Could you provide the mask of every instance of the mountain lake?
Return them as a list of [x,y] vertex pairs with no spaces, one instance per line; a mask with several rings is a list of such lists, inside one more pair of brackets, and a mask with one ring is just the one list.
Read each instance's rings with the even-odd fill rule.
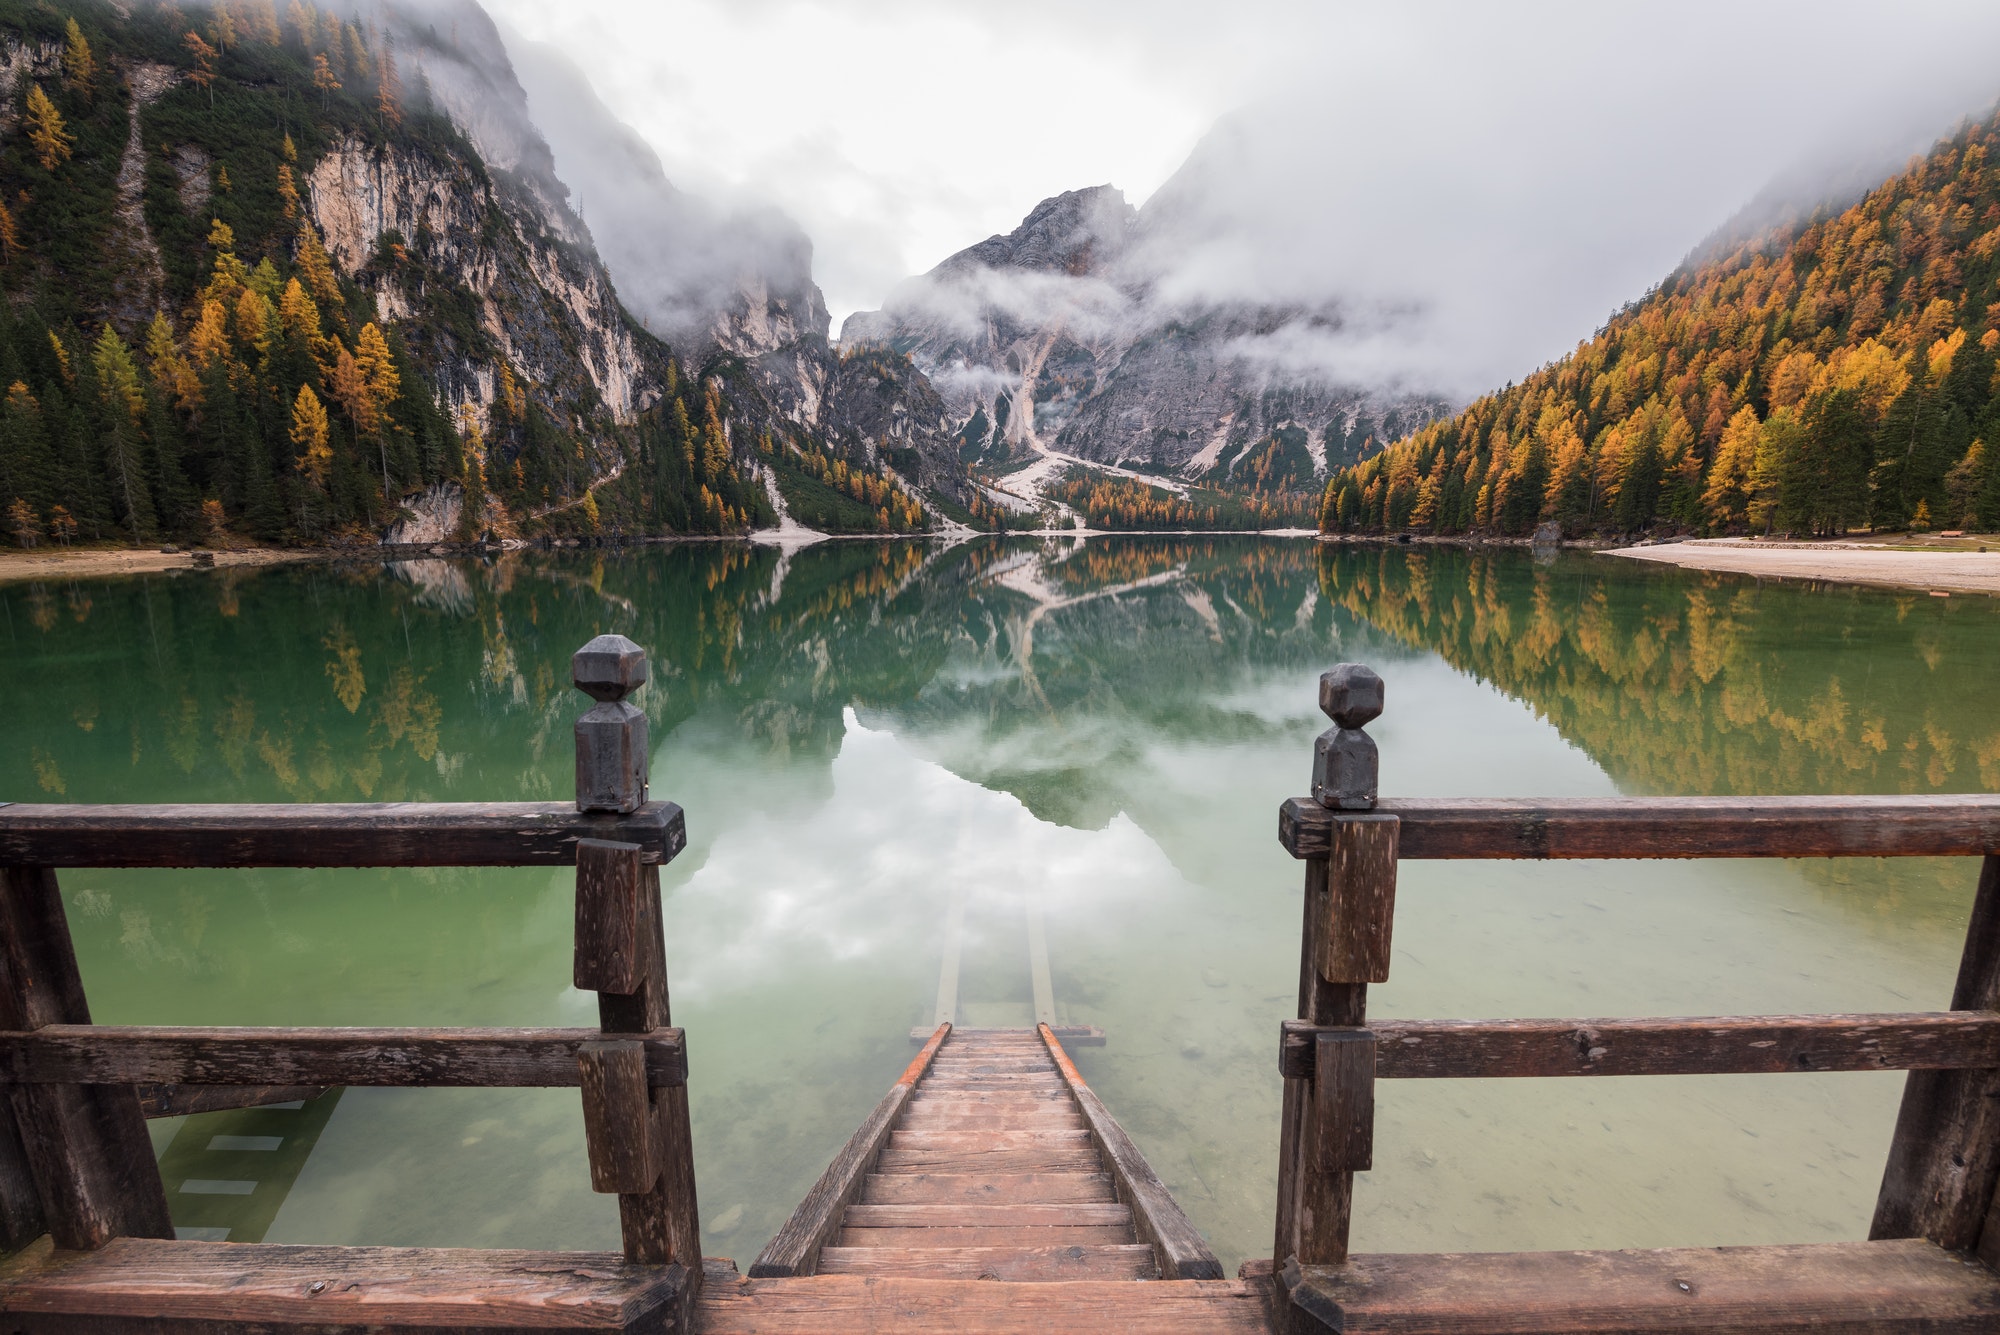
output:
[[[1058,1015],[1107,1035],[1075,1059],[1227,1265],[1271,1250],[1279,1107],[1278,1024],[1295,1013],[1302,870],[1276,842],[1278,803],[1308,789],[1319,671],[1351,659],[1383,673],[1382,791],[1403,797],[1956,792],[2000,790],[2000,602],[1697,574],[1568,552],[1347,546],[1268,537],[1140,537],[761,545],[702,543],[395,563],[314,564],[0,587],[3,798],[35,802],[563,801],[573,793],[569,654],[600,631],[628,634],[651,653],[652,793],[686,808],[690,846],[662,875],[674,1018],[685,1031],[705,1250],[747,1265],[900,1071],[934,1011],[947,918],[963,914],[962,1021],[1030,1024],[1029,896],[1045,918]],[[1358,1181],[1357,1251],[1650,1247],[1865,1237],[1903,1081],[1900,1073],[1391,1083],[1382,1086],[1373,1170]],[[1971,861],[1403,864],[1391,982],[1371,990],[1372,1014],[1403,1017],[1603,1016],[1944,1009],[1978,867]],[[64,872],[63,889],[96,1021],[145,1024],[594,1025],[594,999],[571,988],[571,873],[425,871]],[[154,1121],[170,1201],[184,1236],[296,1242],[616,1249],[616,1200],[591,1193],[576,1092],[355,1089],[301,1105]]]

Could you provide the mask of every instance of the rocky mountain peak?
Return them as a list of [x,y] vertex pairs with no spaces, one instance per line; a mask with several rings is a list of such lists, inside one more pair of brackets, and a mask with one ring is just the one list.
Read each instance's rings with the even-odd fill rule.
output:
[[1015,230],[1004,236],[996,235],[950,257],[930,273],[933,279],[978,268],[1026,270],[1080,276],[1103,271],[1123,253],[1140,216],[1118,189],[1108,184],[1056,195],[1041,201]]

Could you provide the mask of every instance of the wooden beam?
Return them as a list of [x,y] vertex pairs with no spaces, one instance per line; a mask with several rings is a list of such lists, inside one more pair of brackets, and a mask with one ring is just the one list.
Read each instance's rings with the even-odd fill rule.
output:
[[1360,1029],[1321,1029],[1316,1036],[1316,1049],[1311,1146],[1307,1152],[1316,1169],[1323,1172],[1360,1172],[1372,1169],[1376,1044],[1374,1034]]
[[[689,1108],[685,1084],[651,1090],[651,1127],[660,1173],[649,1190],[619,1193],[621,1231],[628,1259],[657,1264],[678,1264],[690,1267],[687,1299],[700,1289],[700,1231]],[[640,1035],[672,1024],[658,868],[647,864],[642,874],[639,901],[639,973],[637,989],[628,994],[598,993],[601,1029],[605,1035]]]
[[154,1119],[262,1107],[284,1103],[301,1102],[319,1097],[328,1091],[326,1086],[208,1086],[173,1084],[141,1084],[136,1087],[144,1117]]
[[658,1180],[662,1170],[654,1111],[647,1082],[643,1046],[633,1039],[585,1043],[578,1055],[588,1155],[594,1191],[610,1194],[648,1192]]
[[[1912,1072],[1907,1081],[1870,1232],[1873,1239],[1923,1237],[1953,1251],[1982,1247],[1982,1231],[2000,1179],[2000,1060],[1982,1069]],[[1987,856],[1978,883],[1952,999],[1953,1011],[2000,1011],[2000,856]]]
[[[1946,1070],[2000,1066],[2000,1012],[1613,1019],[1377,1020],[1368,1024],[1378,1043],[1376,1074],[1380,1079],[1437,1079],[1923,1070]],[[1287,1021],[1282,1027],[1279,1069],[1285,1079],[1313,1079],[1315,1037],[1345,1028]]]
[[1294,1304],[1328,1329],[1351,1335],[1664,1335],[1896,1335],[1971,1335],[2000,1328],[2000,1276],[1922,1240],[1884,1242],[1616,1251],[1362,1255],[1339,1267],[1290,1267],[1282,1277]]
[[641,928],[642,850],[635,844],[588,839],[577,841],[573,961],[573,983],[578,990],[630,994],[638,990],[644,978]]
[[670,1317],[686,1288],[683,1268],[633,1265],[617,1254],[507,1250],[261,1245],[120,1239],[89,1255],[53,1252],[45,1239],[0,1264],[0,1308],[7,1330],[32,1330],[37,1335],[237,1335],[253,1330],[271,1335],[423,1335],[571,1330],[655,1332],[685,1329]]
[[[578,1055],[584,1046],[603,1037],[599,1030],[572,1028],[206,1028],[64,1025],[0,1033],[0,1074],[24,1088],[58,1084],[252,1085],[499,1087],[579,1087]],[[687,1075],[682,1031],[664,1028],[642,1036],[648,1082],[656,1088],[683,1085]]]
[[[7,1092],[21,1149],[39,1197],[41,1214],[56,1243],[67,1249],[92,1250],[119,1236],[165,1238],[173,1236],[167,1201],[138,1099],[128,1079],[115,1078],[88,1083],[44,1084],[13,1083]],[[0,1028],[38,1033],[89,1025],[90,1015],[55,874],[50,868],[0,866]],[[20,1208],[9,1206],[18,1227]]]
[[0,806],[0,861],[61,868],[212,867],[371,867],[571,865],[579,839],[599,839],[640,845],[644,862],[669,862],[686,844],[682,809],[672,803],[654,801],[627,815],[581,815],[568,803],[251,804],[116,806],[21,804]]
[[1041,1025],[1037,1029],[1084,1119],[1101,1158],[1109,1166],[1119,1200],[1130,1207],[1137,1235],[1154,1249],[1163,1280],[1217,1280],[1223,1278],[1222,1266],[1128,1135],[1083,1080],[1049,1026]]
[[1067,1279],[1058,1283],[1004,1283],[982,1278],[947,1279],[854,1274],[817,1276],[807,1279],[730,1280],[711,1275],[699,1304],[698,1329],[705,1335],[925,1335],[951,1331],[997,1335],[1271,1335],[1263,1293],[1241,1281],[1135,1283],[1125,1279]]
[[911,1094],[953,1027],[942,1022],[901,1076],[852,1135],[790,1217],[752,1263],[748,1273],[752,1278],[812,1275],[816,1270],[820,1253],[841,1226],[845,1210],[857,1198]]
[[47,1223],[27,1152],[16,1123],[11,1099],[0,1096],[0,1254],[17,1250],[47,1231]]
[[[1974,856],[2000,852],[2000,794],[1932,796],[1554,799],[1401,799],[1380,801],[1376,812],[1402,818],[1400,856],[1411,859],[1590,859],[1897,856]],[[1342,817],[1307,798],[1291,798],[1280,807],[1280,842],[1297,859],[1328,857],[1333,824]]]
[[1331,849],[1327,865],[1329,908],[1318,928],[1317,963],[1321,977],[1330,984],[1385,983],[1389,977],[1399,842],[1399,819],[1393,816],[1345,813],[1339,815],[1329,836]]

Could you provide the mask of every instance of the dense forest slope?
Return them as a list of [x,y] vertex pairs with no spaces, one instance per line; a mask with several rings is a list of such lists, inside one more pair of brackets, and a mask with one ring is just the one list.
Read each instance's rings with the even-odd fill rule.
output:
[[628,314],[537,133],[491,21],[472,3],[415,16],[387,5],[358,11],[251,0],[194,8],[0,0],[0,527],[9,541],[357,542],[627,532],[733,532],[776,521],[767,477],[792,476],[821,528],[910,531],[933,522],[922,501],[858,436],[834,441],[788,420],[728,365],[690,365]]
[[2000,115],[1967,126],[1850,207],[1798,219],[1736,244],[1711,244],[1569,356],[1329,479],[1320,516],[1323,530],[1527,533],[1548,521],[1570,534],[1648,530],[1831,534],[1859,528],[2000,528],[2000,397],[1995,394],[1995,350],[2000,338]]

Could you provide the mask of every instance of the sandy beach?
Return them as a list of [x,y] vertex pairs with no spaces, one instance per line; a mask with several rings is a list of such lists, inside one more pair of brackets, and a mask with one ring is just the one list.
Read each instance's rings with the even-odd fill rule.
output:
[[[1602,551],[1602,555],[1673,564],[1684,568],[1733,572],[1765,577],[1870,585],[1936,593],[2000,595],[2000,550],[1982,551],[1977,539],[1960,547],[1910,548],[1880,544],[1775,542],[1740,539],[1705,539]],[[2000,548],[2000,540],[1986,545]]]
[[[0,551],[0,583],[112,576],[194,568],[192,553],[126,549],[42,549]],[[319,558],[325,554],[315,550],[246,549],[213,552],[215,567],[256,566]]]

